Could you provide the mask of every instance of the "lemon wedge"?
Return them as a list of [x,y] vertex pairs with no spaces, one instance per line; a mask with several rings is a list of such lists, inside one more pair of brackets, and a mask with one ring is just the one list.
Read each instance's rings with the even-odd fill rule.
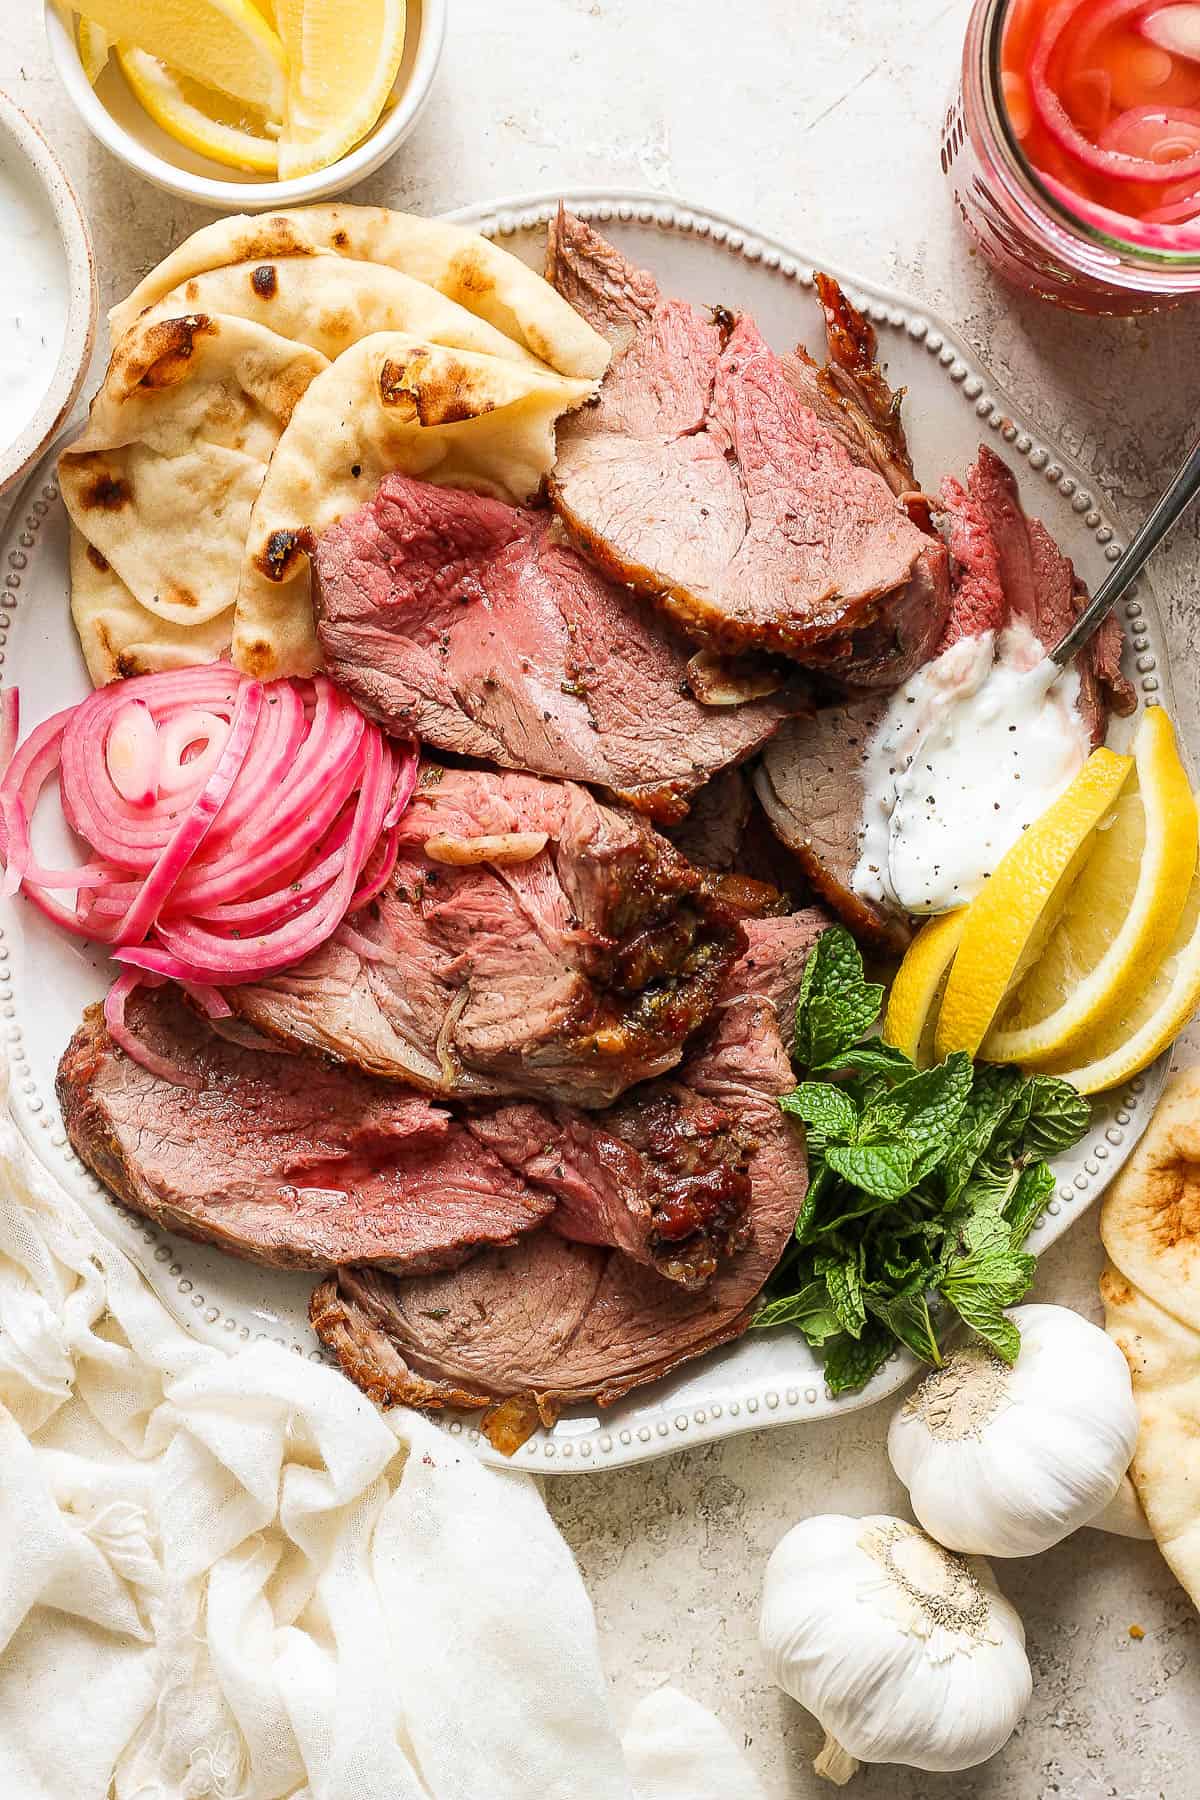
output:
[[1088,1034],[1080,1055],[1059,1057],[1041,1066],[1051,1073],[1061,1075],[1084,1094],[1098,1093],[1134,1077],[1166,1049],[1200,1004],[1200,874],[1195,875],[1176,931],[1165,956],[1150,980],[1097,1030]]
[[109,39],[104,30],[87,19],[81,17],[78,22],[77,38],[81,64],[89,82],[93,87],[106,66],[111,46]]
[[962,908],[926,922],[910,945],[892,984],[882,1034],[884,1042],[904,1052],[918,1067],[928,1067],[933,1059],[935,1028],[942,992],[962,937],[968,909]]
[[279,172],[284,179],[305,174],[335,162],[371,130],[385,108],[403,56],[406,26],[406,0],[277,0],[276,13],[288,67],[286,110],[279,146]]
[[989,1060],[1037,1068],[1068,1053],[1075,1057],[1094,1031],[1120,1010],[1123,999],[1144,989],[1167,951],[1187,901],[1196,866],[1197,811],[1169,717],[1160,706],[1145,712],[1131,747],[1136,769],[1117,801],[1111,822],[1096,834],[1091,854],[1036,962],[1004,1007],[982,1045],[982,1055]]
[[274,175],[278,167],[277,143],[263,114],[184,76],[141,49],[119,45],[116,58],[130,88],[152,120],[190,149],[222,164],[245,171]]
[[200,83],[277,118],[281,117],[285,88],[284,56],[280,39],[252,0],[75,0],[82,18],[101,29],[114,43],[134,45]]
[[946,986],[935,1033],[935,1053],[938,1060],[959,1049],[976,1056],[1006,995],[1037,957],[1084,865],[1095,830],[1113,806],[1133,766],[1133,759],[1100,747],[1064,792],[1025,832],[998,863],[986,885],[967,910],[961,940]]

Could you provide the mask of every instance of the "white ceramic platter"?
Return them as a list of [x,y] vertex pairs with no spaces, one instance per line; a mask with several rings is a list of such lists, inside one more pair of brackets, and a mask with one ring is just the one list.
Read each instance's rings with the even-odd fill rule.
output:
[[[109,1232],[117,1235],[172,1310],[201,1337],[228,1345],[267,1335],[314,1359],[321,1355],[307,1322],[308,1278],[258,1268],[158,1231],[112,1202],[72,1154],[53,1095],[56,1063],[85,1006],[106,989],[105,959],[57,933],[24,905],[7,904],[0,915],[0,1026],[12,1065],[13,1111],[36,1149]],[[970,466],[981,437],[995,444],[1017,471],[1025,505],[1042,518],[1093,586],[1119,552],[1117,527],[1066,454],[1039,439],[952,331],[905,300],[846,276],[847,289],[875,321],[890,379],[908,388],[906,418],[916,465],[927,485]],[[578,1408],[524,1446],[516,1462],[544,1473],[612,1467],[764,1425],[812,1419],[870,1404],[899,1388],[915,1365],[898,1354],[862,1393],[833,1400],[823,1387],[818,1364],[798,1334],[785,1330],[748,1336],[601,1414]],[[586,194],[568,198],[633,257],[654,269],[665,289],[698,302],[751,309],[769,340],[783,349],[801,339],[818,354],[824,341],[809,259],[711,214],[648,197]],[[16,502],[0,552],[0,675],[21,687],[22,731],[88,691],[84,669],[67,613],[67,523],[48,461]],[[1088,1139],[1057,1165],[1058,1189],[1030,1242],[1039,1252],[1066,1230],[1130,1153],[1151,1112],[1167,1070],[1165,1057],[1145,1076],[1097,1104]],[[1126,603],[1127,666],[1144,705],[1170,700],[1162,628],[1146,580]],[[456,215],[536,264],[555,197]],[[448,1430],[480,1441],[471,1421],[449,1420]],[[56,851],[68,853],[64,826]]]

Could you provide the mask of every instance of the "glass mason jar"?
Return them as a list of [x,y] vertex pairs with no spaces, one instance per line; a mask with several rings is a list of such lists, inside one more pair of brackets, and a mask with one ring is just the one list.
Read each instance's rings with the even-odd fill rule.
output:
[[1148,249],[1107,235],[1077,216],[1047,191],[1024,155],[1008,121],[1002,98],[1000,50],[1011,0],[976,0],[967,29],[959,90],[945,115],[940,159],[965,226],[994,270],[1023,290],[1075,310],[1095,314],[1129,314],[1154,310],[1200,294],[1200,254]]

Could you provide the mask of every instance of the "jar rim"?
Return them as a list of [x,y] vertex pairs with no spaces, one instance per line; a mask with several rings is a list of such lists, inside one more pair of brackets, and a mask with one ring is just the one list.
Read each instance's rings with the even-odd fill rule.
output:
[[981,63],[980,68],[982,97],[994,143],[1003,155],[1007,172],[1024,189],[1024,196],[1080,243],[1102,252],[1106,258],[1116,257],[1123,266],[1132,272],[1174,276],[1200,274],[1200,249],[1185,251],[1152,248],[1101,230],[1076,213],[1045,185],[1032,163],[1027,158],[1014,131],[1002,99],[1002,46],[1004,29],[1013,0],[982,0]]

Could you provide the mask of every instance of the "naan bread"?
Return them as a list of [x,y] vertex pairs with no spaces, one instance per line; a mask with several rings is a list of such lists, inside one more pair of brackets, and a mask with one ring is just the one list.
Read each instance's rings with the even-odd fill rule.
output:
[[1111,1263],[1100,1280],[1108,1328],[1128,1360],[1141,1424],[1130,1473],[1152,1532],[1170,1566],[1195,1603],[1200,1606],[1200,1067],[1178,1072],[1171,1079],[1144,1139],[1109,1191],[1101,1211],[1100,1232]]
[[404,331],[436,343],[543,367],[530,352],[494,326],[429,285],[393,267],[326,254],[237,263],[213,269],[186,280],[141,316],[142,321],[197,312],[244,317],[287,338],[306,344],[331,360],[361,338],[382,331]]
[[435,289],[490,324],[542,362],[566,376],[596,380],[606,371],[610,347],[540,276],[507,251],[463,227],[380,208],[320,205],[258,217],[235,215],[202,228],[171,253],[108,316],[114,344],[144,310],[194,278],[229,265],[332,253],[340,258],[392,267]]
[[[156,620],[175,644],[180,629],[197,633],[197,660],[209,660],[214,620],[224,613],[227,642],[251,510],[276,443],[302,393],[329,361],[319,352],[249,321],[218,314],[190,313],[182,317],[147,319],[126,336],[115,351],[84,432],[59,458],[59,482],[73,525],[97,556],[75,556],[71,604],[95,682],[160,665],[143,650],[154,641]],[[115,579],[128,592],[114,608]],[[108,615],[102,639],[96,633],[96,619]]]
[[96,687],[116,679],[219,660],[228,651],[233,629],[233,609],[217,613],[205,623],[176,624],[141,606],[98,551],[72,524],[70,528],[70,571],[73,619],[91,680]]
[[237,603],[232,655],[239,668],[264,678],[309,674],[320,665],[310,597],[307,546],[315,536],[372,496],[384,474],[397,470],[443,485],[465,487],[520,504],[534,496],[553,463],[555,419],[590,397],[594,383],[568,379],[532,365],[450,349],[404,333],[382,333],[359,341],[330,364],[308,389],[276,447],[252,513]]

